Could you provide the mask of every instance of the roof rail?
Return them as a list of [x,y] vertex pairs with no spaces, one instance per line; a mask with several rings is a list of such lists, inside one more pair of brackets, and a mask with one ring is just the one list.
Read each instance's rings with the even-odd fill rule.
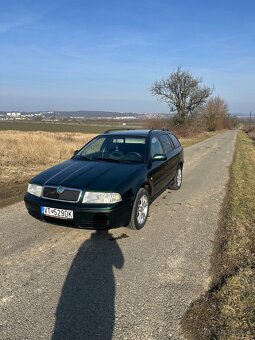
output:
[[151,128],[149,132],[151,132],[155,130],[158,131],[171,131],[169,129],[165,128]]
[[112,131],[122,131],[131,130],[135,130],[137,129],[123,128],[118,128],[116,129],[110,129],[105,131],[104,133],[108,133]]

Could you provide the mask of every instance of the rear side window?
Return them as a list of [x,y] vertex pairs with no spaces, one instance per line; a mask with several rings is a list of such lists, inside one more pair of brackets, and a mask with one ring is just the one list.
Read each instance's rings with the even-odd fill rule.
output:
[[160,140],[162,143],[164,150],[165,153],[167,154],[173,150],[175,148],[173,143],[170,139],[166,134],[163,134],[159,136]]
[[174,135],[170,134],[169,136],[173,142],[176,149],[177,148],[181,146],[181,145],[179,141],[178,140]]

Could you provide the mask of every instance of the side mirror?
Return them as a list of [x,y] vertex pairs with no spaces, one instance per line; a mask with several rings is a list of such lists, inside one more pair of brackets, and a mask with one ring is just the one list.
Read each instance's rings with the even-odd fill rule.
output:
[[74,157],[78,152],[80,150],[75,150],[73,154]]
[[167,156],[164,154],[155,154],[152,159],[152,161],[166,161],[167,160]]

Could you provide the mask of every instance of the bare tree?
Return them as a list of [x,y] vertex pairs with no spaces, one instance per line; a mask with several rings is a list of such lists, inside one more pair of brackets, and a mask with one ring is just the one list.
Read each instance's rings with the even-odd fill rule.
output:
[[207,99],[213,92],[213,88],[208,87],[199,85],[203,82],[201,78],[194,78],[190,72],[182,70],[179,66],[176,71],[170,74],[167,79],[162,79],[159,81],[155,81],[150,89],[152,94],[153,95],[158,97],[169,105],[171,111],[176,112],[178,121],[180,123],[184,122],[186,118],[194,113],[198,109],[205,104]]
[[221,97],[217,96],[218,97],[210,98],[206,105],[204,109],[204,115],[206,120],[206,124],[208,131],[214,131],[219,130],[224,128],[226,124],[226,120],[229,118],[228,107],[228,106],[225,101]]

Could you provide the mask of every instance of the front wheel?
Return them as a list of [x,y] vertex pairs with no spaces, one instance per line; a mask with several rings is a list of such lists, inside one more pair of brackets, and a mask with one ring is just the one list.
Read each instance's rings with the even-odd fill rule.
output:
[[140,188],[140,189],[137,194],[136,198],[133,205],[132,213],[130,223],[130,227],[135,230],[138,230],[142,228],[145,224],[148,216],[149,210],[149,202],[150,200],[148,191],[144,188]]
[[174,176],[174,180],[172,186],[171,184],[169,188],[173,190],[177,190],[180,189],[180,188],[182,184],[182,170],[181,166],[178,166],[175,177]]

